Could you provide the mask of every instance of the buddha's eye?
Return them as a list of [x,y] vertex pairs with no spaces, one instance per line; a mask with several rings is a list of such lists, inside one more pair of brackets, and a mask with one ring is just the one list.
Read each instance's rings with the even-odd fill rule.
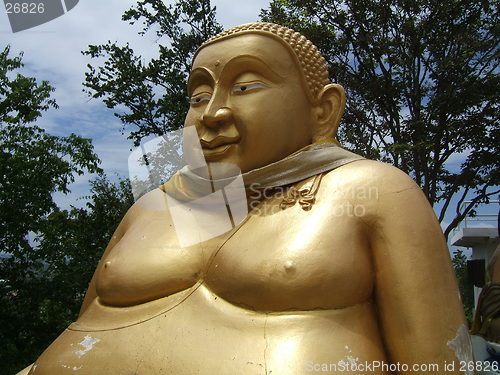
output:
[[199,104],[201,103],[210,101],[211,97],[211,94],[198,94],[188,98],[190,104],[193,105]]
[[255,89],[264,88],[269,87],[262,83],[250,83],[248,84],[237,84],[233,87],[232,92],[238,94],[244,93]]

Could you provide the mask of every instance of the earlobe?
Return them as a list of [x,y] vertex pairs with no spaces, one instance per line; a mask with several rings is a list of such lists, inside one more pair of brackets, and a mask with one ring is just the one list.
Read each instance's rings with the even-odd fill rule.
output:
[[340,120],[345,108],[345,92],[342,86],[335,84],[327,84],[318,95],[318,103],[316,107],[316,120],[315,129],[313,129],[313,140],[314,142],[329,138],[335,137],[339,124]]

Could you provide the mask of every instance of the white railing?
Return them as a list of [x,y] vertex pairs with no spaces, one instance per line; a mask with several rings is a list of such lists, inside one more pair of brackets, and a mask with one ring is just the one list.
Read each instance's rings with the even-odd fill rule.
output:
[[[477,223],[485,223],[488,227],[492,226],[497,229],[497,224],[499,213],[497,208],[493,214],[494,206],[499,204],[500,202],[499,200],[491,200],[487,203],[479,203],[474,210],[475,214],[469,213],[464,219],[458,226],[457,229],[463,228],[467,228],[471,226],[477,226]],[[462,211],[466,205],[472,203],[472,201],[464,201],[460,206],[460,210]]]

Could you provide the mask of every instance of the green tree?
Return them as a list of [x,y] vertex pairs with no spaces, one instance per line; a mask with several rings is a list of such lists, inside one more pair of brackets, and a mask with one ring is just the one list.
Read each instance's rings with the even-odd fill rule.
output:
[[146,63],[128,44],[120,46],[115,42],[99,45],[91,45],[83,53],[93,58],[105,58],[104,63],[97,67],[89,64],[84,83],[87,93],[94,98],[101,98],[108,108],[118,110],[114,114],[123,122],[123,130],[130,130],[128,138],[134,141],[134,145],[138,146],[143,138],[149,135],[163,135],[182,126],[188,107],[186,88],[187,77],[190,69],[192,55],[201,43],[222,30],[221,26],[215,21],[215,7],[211,7],[210,0],[179,0],[168,6],[163,0],[139,0],[136,6],[123,13],[122,19],[132,24],[142,23],[142,35],[148,32],[155,32],[157,37],[164,44],[158,44],[158,57]]
[[133,202],[128,180],[122,180],[115,184],[101,176],[92,181],[90,194],[85,208],[72,208],[68,210],[55,210],[47,216],[40,219],[39,232],[32,234],[31,247],[25,257],[23,265],[14,257],[5,258],[7,263],[0,267],[3,282],[0,286],[0,323],[3,328],[0,335],[3,344],[0,356],[0,373],[13,373],[33,362],[41,353],[71,322],[75,321],[81,306],[86,289],[104,249],[121,219]]
[[21,56],[12,58],[8,57],[10,48],[6,47],[0,55],[0,176],[1,180],[0,199],[2,206],[0,213],[0,249],[22,258],[26,249],[30,248],[28,234],[37,230],[39,224],[37,219],[53,211],[56,207],[51,194],[57,191],[68,192],[68,185],[74,181],[74,174],[83,174],[85,170],[92,172],[98,171],[98,157],[93,153],[90,140],[81,138],[73,134],[67,137],[58,137],[47,134],[44,130],[33,124],[45,110],[57,106],[54,100],[50,98],[50,93],[55,90],[44,80],[39,85],[34,77],[27,77],[15,72],[22,67]]
[[[498,127],[499,111],[498,88],[499,46],[498,1],[453,0],[434,1],[426,0],[391,0],[384,2],[376,0],[274,0],[261,14],[262,20],[282,24],[302,33],[317,45],[327,60],[332,78],[346,88],[348,102],[340,132],[340,139],[350,148],[368,157],[389,162],[410,174],[421,187],[433,206],[440,204],[438,215],[440,222],[444,219],[452,201],[457,201],[453,219],[444,231],[447,236],[479,202],[484,202],[499,192],[500,175],[498,170],[500,129]],[[456,168],[451,165],[452,159],[463,159],[461,166]],[[472,203],[461,206],[467,197]]]
[[22,67],[22,55],[13,58],[9,57],[10,48],[6,47],[0,54],[0,282],[0,337],[2,344],[0,351],[0,373],[14,373],[32,362],[48,345],[76,316],[84,294],[98,259],[118,221],[131,203],[130,193],[124,182],[117,187],[101,177],[93,182],[89,205],[86,210],[73,208],[68,211],[61,211],[52,198],[54,192],[69,193],[69,183],[74,181],[76,175],[86,172],[99,172],[99,160],[93,151],[91,141],[72,134],[66,137],[58,137],[48,134],[34,124],[45,110],[58,107],[50,95],[54,89],[47,81],[37,82],[36,78],[23,76],[19,72]]
[[459,286],[459,290],[461,298],[463,304],[466,317],[470,327],[472,325],[474,310],[474,294],[473,285],[469,278],[467,268],[467,257],[462,250],[456,250],[453,254],[452,264],[458,281]]

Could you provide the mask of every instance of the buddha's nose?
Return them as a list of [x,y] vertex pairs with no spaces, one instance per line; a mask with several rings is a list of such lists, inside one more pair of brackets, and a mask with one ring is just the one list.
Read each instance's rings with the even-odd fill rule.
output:
[[213,113],[207,112],[202,115],[201,119],[201,123],[205,126],[209,128],[220,127],[225,125],[233,121],[233,114],[231,108],[223,107],[218,109]]

